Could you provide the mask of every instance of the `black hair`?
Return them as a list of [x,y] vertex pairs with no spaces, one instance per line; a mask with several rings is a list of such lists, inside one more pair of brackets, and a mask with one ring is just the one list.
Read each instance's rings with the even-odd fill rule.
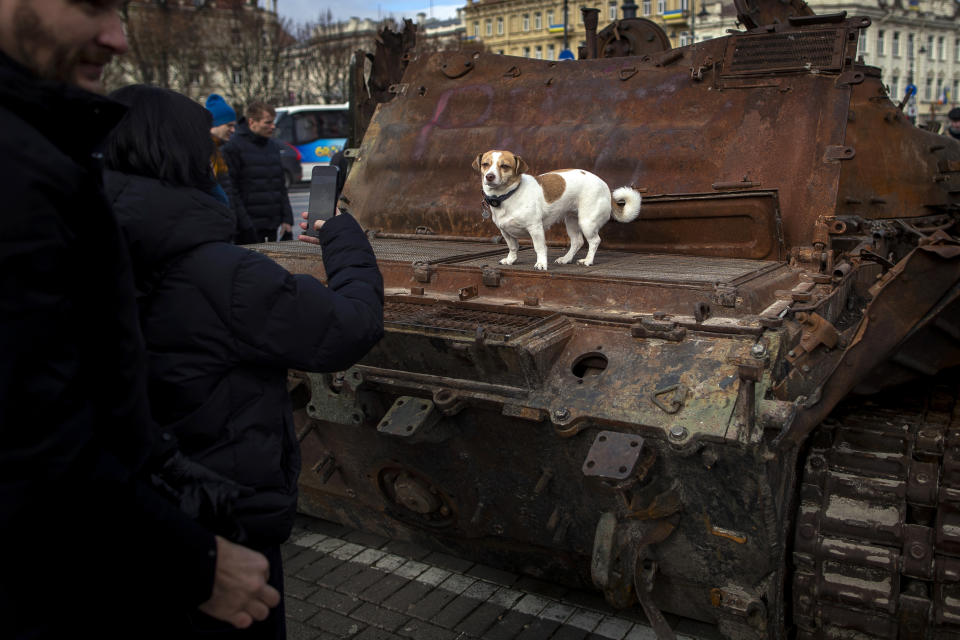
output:
[[213,144],[210,132],[213,117],[207,109],[182,94],[166,89],[145,85],[131,85],[112,92],[109,96],[129,108],[125,116],[108,137],[104,154],[107,168],[120,172],[156,178],[172,185],[193,187],[208,190],[214,183],[211,167]]

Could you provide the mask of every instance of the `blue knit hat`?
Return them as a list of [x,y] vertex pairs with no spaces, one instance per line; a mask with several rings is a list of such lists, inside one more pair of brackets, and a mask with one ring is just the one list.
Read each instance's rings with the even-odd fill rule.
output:
[[212,125],[214,127],[233,122],[237,120],[236,112],[219,94],[211,94],[207,99],[205,104],[206,108],[210,111],[213,117]]

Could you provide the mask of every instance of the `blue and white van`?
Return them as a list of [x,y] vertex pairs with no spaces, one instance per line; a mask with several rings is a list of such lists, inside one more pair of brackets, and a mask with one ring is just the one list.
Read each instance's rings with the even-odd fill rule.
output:
[[278,139],[295,147],[301,154],[302,180],[310,181],[314,166],[328,164],[333,155],[344,148],[350,134],[350,113],[348,104],[332,104],[328,105],[299,105],[276,107],[276,128],[275,135]]

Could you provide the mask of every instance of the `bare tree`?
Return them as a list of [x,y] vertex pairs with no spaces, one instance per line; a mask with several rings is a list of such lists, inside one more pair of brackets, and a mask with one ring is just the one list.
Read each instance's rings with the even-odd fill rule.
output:
[[300,41],[292,58],[299,88],[298,101],[303,102],[337,103],[347,101],[349,95],[350,69],[354,51],[358,48],[369,48],[376,33],[372,30],[358,29],[356,24],[335,22],[329,9],[326,14],[322,14],[318,22],[305,25],[302,30]]
[[288,72],[286,49],[294,44],[294,38],[290,33],[291,23],[268,12],[255,10],[239,5],[220,15],[217,33],[208,34],[208,49],[207,59],[209,66],[231,89],[230,93],[236,101],[246,105],[255,100],[264,100],[274,103],[286,103],[290,85]]
[[198,69],[202,69],[204,63],[203,30],[202,18],[206,12],[201,9],[188,11],[165,3],[132,3],[123,5],[122,14],[125,23],[130,50],[127,55],[118,59],[116,79],[122,78],[181,91],[185,91],[194,79]]

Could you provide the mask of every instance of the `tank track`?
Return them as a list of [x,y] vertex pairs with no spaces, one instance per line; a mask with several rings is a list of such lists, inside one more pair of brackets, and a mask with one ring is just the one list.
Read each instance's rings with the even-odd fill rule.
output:
[[890,390],[881,398],[850,400],[839,406],[814,434],[805,460],[794,536],[792,594],[793,617],[797,639],[936,638],[960,638],[960,375],[955,371],[922,384]]

